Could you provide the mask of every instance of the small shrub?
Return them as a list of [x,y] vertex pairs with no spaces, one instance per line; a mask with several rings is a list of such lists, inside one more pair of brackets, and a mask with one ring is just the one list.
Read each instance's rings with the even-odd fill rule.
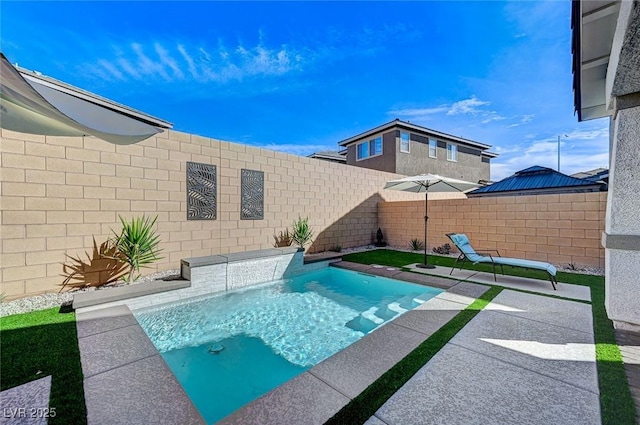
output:
[[567,269],[573,271],[578,271],[583,270],[577,266],[573,263],[568,263],[567,265]]
[[275,239],[274,247],[287,247],[292,245],[293,241],[292,236],[287,228],[285,231],[280,231],[279,235],[274,235],[274,241]]
[[294,243],[303,249],[308,243],[309,245],[312,241],[313,235],[313,231],[310,227],[308,223],[308,216],[304,219],[299,217],[298,220],[294,221],[292,228],[292,238]]
[[[129,270],[128,275],[124,279],[126,282],[131,283],[140,276],[139,271],[141,267],[145,267],[150,264],[160,259],[159,237],[155,232],[154,226],[157,220],[157,216],[152,219],[143,215],[143,217],[133,218],[129,223],[119,216],[122,226],[122,230],[120,234],[114,233],[114,237],[111,241],[118,251],[123,261],[129,265]],[[135,277],[134,273],[139,273]]]
[[433,252],[435,253],[448,255],[450,252],[451,246],[447,243],[446,243],[442,246],[433,248]]
[[335,252],[340,253],[342,249],[341,245],[337,244],[335,245],[331,248],[331,251]]
[[416,238],[415,238],[410,241],[410,249],[414,250],[415,251],[424,249],[424,245],[423,242]]

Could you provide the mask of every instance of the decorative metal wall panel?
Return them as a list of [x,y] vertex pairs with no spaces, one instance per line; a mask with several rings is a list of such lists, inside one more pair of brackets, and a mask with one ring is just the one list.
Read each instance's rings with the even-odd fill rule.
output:
[[216,170],[216,166],[214,165],[191,162],[187,162],[187,220],[215,220],[217,217],[217,202],[216,191],[217,187]]
[[264,218],[264,173],[260,171],[241,169],[241,219],[246,220],[260,220]]

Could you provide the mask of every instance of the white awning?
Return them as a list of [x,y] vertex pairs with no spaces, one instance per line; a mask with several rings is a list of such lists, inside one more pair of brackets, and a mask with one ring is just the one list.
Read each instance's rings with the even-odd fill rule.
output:
[[131,144],[145,139],[172,127],[172,124],[150,116],[56,80],[25,71],[20,71],[10,64],[4,54],[0,53],[1,58],[0,81],[0,128],[25,133],[58,136],[78,136],[91,135],[116,144]]

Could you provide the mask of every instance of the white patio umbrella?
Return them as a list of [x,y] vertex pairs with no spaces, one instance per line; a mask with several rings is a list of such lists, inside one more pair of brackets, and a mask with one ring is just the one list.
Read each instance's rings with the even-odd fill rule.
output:
[[479,187],[479,185],[474,183],[433,174],[423,174],[414,176],[388,181],[384,188],[387,189],[419,193],[425,192],[424,253],[424,263],[416,266],[423,268],[434,268],[435,266],[428,264],[427,257],[427,232],[428,210],[428,192],[464,192]]

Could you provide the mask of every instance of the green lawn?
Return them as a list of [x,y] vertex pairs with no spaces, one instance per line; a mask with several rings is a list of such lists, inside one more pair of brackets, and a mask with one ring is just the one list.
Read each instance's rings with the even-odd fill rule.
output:
[[[49,418],[49,424],[86,424],[86,411],[83,388],[83,377],[80,360],[75,322],[75,314],[71,312],[64,313],[58,308],[50,309],[0,318],[0,373],[1,379],[0,388],[3,390],[51,375],[52,377],[51,392],[49,408],[55,411],[55,417]],[[27,406],[5,406],[14,408]]]
[[[604,277],[576,273],[558,272],[556,277],[559,282],[586,286],[590,287],[595,340],[602,421],[604,425],[635,425],[636,410],[627,381],[620,351],[616,341],[612,322],[607,317],[604,304]],[[389,250],[374,250],[344,255],[342,260],[364,264],[377,264],[400,268],[412,263],[423,262],[424,254]],[[386,374],[350,403],[329,422],[333,424],[360,423],[361,416],[350,416],[358,413],[351,411],[356,406],[369,412],[375,412],[382,404],[375,393],[380,385],[385,384],[377,382],[384,379]],[[504,266],[504,274],[547,280],[546,272]],[[429,255],[428,260],[430,264],[448,267],[452,267],[455,262],[455,258]],[[491,265],[473,265],[466,263],[464,268],[479,271],[492,272]],[[451,322],[444,327],[458,331],[464,325],[450,327]],[[424,342],[429,345],[437,333]],[[344,419],[356,417],[358,421],[350,422]],[[423,356],[423,366],[431,356]],[[473,314],[465,310],[459,314]],[[440,344],[440,335],[434,346]],[[415,372],[406,377],[407,381]],[[458,319],[457,315],[452,321]]]

